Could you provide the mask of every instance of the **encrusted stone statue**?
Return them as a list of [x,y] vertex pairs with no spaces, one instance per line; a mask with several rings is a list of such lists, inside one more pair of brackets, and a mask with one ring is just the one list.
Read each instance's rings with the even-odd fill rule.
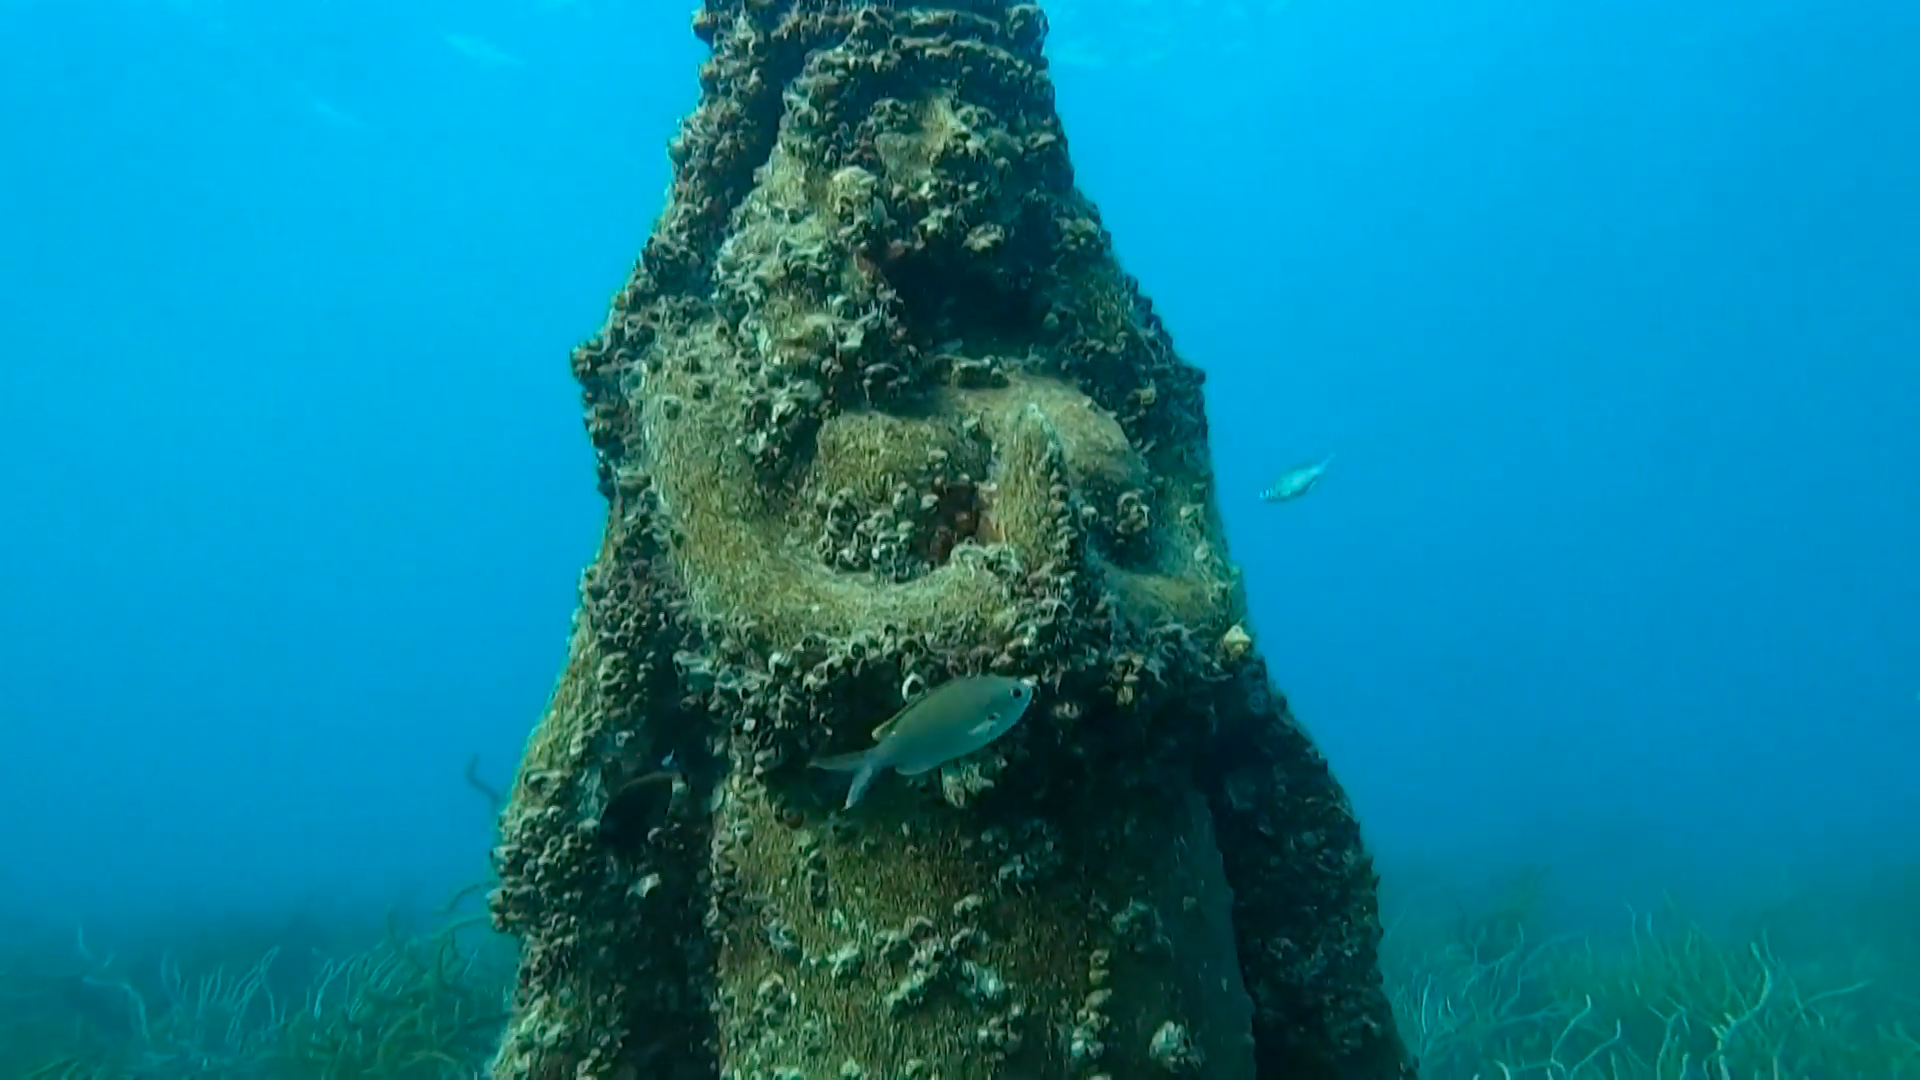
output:
[[[708,0],[694,27],[713,52],[699,72],[704,96],[673,144],[674,182],[665,210],[601,332],[573,356],[609,512],[601,551],[585,575],[567,664],[517,774],[496,854],[495,922],[524,945],[514,1011],[492,1069],[497,1080],[753,1080],[1211,1077],[1221,1080],[1411,1080],[1377,970],[1376,880],[1349,805],[1255,654],[1217,513],[1198,370],[1180,359],[1074,179],[1041,48],[1047,25],[1039,6],[987,0],[918,4],[829,0]],[[1018,716],[981,713],[978,727],[920,707],[916,724],[958,724],[972,739],[885,760],[851,800],[843,764],[905,730],[883,723],[962,678],[1030,690]]]

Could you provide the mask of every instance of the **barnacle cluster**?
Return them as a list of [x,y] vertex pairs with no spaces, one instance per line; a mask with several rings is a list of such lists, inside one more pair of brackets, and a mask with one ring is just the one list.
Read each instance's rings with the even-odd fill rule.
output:
[[[600,333],[573,354],[609,514],[605,544],[586,576],[566,668],[528,748],[501,824],[495,921],[525,943],[513,1016],[493,1068],[499,1078],[1152,1076],[1410,1077],[1379,981],[1373,873],[1344,797],[1243,640],[1244,602],[1216,514],[1198,370],[1180,359],[1074,179],[1042,52],[1046,21],[1037,5],[991,0],[869,4],[826,0],[708,0],[694,27],[714,52],[700,72],[703,98],[671,147],[676,175],[666,208]],[[850,814],[810,756],[857,745],[901,703],[901,687],[984,670],[1037,678],[1044,704],[984,756],[914,782],[889,779]]]

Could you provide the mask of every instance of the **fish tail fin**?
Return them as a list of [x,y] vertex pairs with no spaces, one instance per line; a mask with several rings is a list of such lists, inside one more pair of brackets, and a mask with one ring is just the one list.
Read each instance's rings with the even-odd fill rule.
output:
[[837,772],[857,772],[862,768],[868,755],[866,751],[852,753],[818,756],[811,760],[810,767]]
[[877,771],[869,760],[861,764],[855,773],[843,809],[850,810],[859,802],[877,775]]
[[861,798],[876,777],[882,766],[875,749],[862,752],[815,757],[810,763],[811,767],[836,772],[852,772],[853,776],[845,805],[845,809],[851,809]]

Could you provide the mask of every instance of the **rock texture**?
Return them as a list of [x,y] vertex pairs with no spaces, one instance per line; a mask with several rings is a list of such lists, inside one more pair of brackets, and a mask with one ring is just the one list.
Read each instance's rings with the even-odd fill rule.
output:
[[[1375,878],[1349,806],[1255,655],[1216,511],[1199,371],[1181,360],[1074,180],[1042,53],[1045,19],[1033,4],[709,0],[694,25],[714,53],[700,71],[703,98],[673,145],[674,181],[665,211],[600,333],[573,355],[609,513],[603,546],[584,578],[567,664],[517,775],[496,854],[495,923],[524,943],[516,1003],[492,1071],[500,1079],[1153,1077],[1393,1080],[1413,1076],[1378,982]],[[917,779],[888,774],[854,811],[840,811],[847,778],[806,768],[812,755],[856,749],[909,695],[959,673],[1032,675],[1041,695],[1021,726],[979,754]]]

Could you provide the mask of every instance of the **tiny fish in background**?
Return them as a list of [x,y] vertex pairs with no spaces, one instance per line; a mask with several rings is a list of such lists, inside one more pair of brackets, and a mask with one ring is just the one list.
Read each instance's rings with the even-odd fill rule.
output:
[[1296,466],[1283,474],[1277,481],[1261,492],[1261,501],[1273,503],[1288,501],[1304,495],[1315,486],[1334,458],[1330,454],[1318,462]]
[[520,58],[479,37],[443,31],[440,35],[441,41],[454,51],[471,60],[483,65],[502,68],[513,67],[524,67],[526,62]]
[[918,775],[986,746],[1012,728],[1026,712],[1034,696],[1034,685],[1027,680],[998,676],[971,676],[953,679],[907,705],[872,733],[876,745],[862,752],[818,757],[810,764],[817,769],[855,773],[844,807],[852,809],[879,773],[889,768],[907,776]]

